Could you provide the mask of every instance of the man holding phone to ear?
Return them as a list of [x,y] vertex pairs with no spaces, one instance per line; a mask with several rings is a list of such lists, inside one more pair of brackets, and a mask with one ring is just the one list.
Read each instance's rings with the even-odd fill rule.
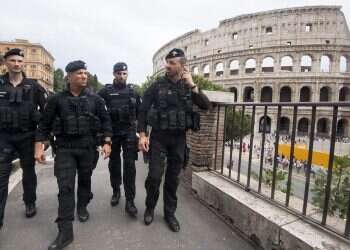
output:
[[[145,184],[147,196],[146,197],[146,208],[144,216],[144,221],[147,226],[152,223],[154,215],[154,211],[159,195],[159,189],[165,165],[165,160],[167,160],[167,169],[165,174],[164,191],[163,195],[164,201],[164,218],[170,229],[175,232],[180,231],[180,225],[175,215],[175,211],[177,207],[177,198],[176,193],[179,182],[179,175],[184,162],[184,157],[186,141],[186,132],[189,128],[195,131],[199,129],[199,114],[192,111],[192,102],[202,109],[209,109],[210,103],[208,99],[199,89],[193,81],[190,72],[185,68],[186,60],[184,52],[180,49],[174,48],[166,55],[166,74],[158,79],[145,91],[138,118],[138,127],[140,134],[139,145],[139,149],[144,152],[149,152],[149,172]],[[147,124],[152,127],[152,132],[150,138],[145,134]]]

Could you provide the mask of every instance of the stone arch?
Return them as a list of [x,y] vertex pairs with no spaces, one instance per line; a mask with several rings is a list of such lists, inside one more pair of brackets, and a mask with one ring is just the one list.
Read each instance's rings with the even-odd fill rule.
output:
[[254,73],[256,70],[256,60],[254,58],[250,58],[246,60],[245,65],[245,72],[248,73]]
[[328,137],[329,135],[330,128],[330,124],[329,119],[325,118],[320,118],[317,122],[317,133],[316,131],[317,136]]
[[248,86],[244,88],[243,101],[244,102],[254,102],[254,88],[250,86]]
[[349,72],[349,67],[348,63],[349,65],[348,57],[347,57],[343,55],[340,58],[339,67],[339,71],[343,73],[348,72]]
[[302,102],[310,102],[311,100],[311,88],[307,86],[303,86],[300,90],[300,97],[299,101]]
[[350,91],[349,87],[348,87],[345,86],[341,88],[339,92],[339,101],[350,101]]
[[280,90],[280,102],[291,102],[292,95],[292,91],[290,87],[288,86],[283,86]]
[[262,62],[262,72],[273,72],[274,70],[274,58],[270,56],[268,56],[264,58]]
[[303,55],[300,60],[301,70],[301,72],[311,72],[312,70],[312,57],[309,55]]
[[[268,116],[266,116],[266,126],[265,133],[271,133],[271,118]],[[263,132],[264,120],[264,116],[262,116],[259,120],[259,132],[261,133]]]
[[230,70],[230,75],[237,75],[239,72],[239,61],[235,59],[236,60],[233,60],[231,61],[229,66]]
[[327,86],[324,86],[320,88],[320,102],[329,102],[331,99],[331,88]]
[[209,64],[204,64],[203,67],[203,76],[207,78],[210,76],[210,68]]
[[260,101],[263,102],[272,102],[273,98],[273,91],[271,87],[269,86],[264,86],[261,90],[261,94]]
[[224,66],[223,62],[218,62],[215,66],[215,72],[216,76],[222,76],[224,73]]
[[339,119],[337,123],[337,128],[336,132],[337,136],[346,137],[350,136],[349,135],[349,125],[348,120],[347,120],[343,118],[341,119]]
[[287,117],[284,116],[280,118],[280,134],[289,134],[290,124],[290,119]]
[[194,75],[198,75],[199,74],[199,70],[198,66],[193,66],[191,70],[191,71]]
[[281,64],[280,64],[282,72],[283,71],[287,71],[291,72],[293,71],[293,67],[294,63],[293,62],[293,58],[291,56],[287,55],[281,58]]
[[302,118],[298,121],[297,134],[301,136],[304,136],[308,134],[309,130],[309,119],[304,117]]
[[320,71],[323,72],[330,72],[331,68],[331,57],[327,55],[322,55],[320,61]]
[[234,98],[234,102],[237,102],[238,98],[238,91],[236,87],[230,87],[229,90],[230,92],[234,93],[235,97]]

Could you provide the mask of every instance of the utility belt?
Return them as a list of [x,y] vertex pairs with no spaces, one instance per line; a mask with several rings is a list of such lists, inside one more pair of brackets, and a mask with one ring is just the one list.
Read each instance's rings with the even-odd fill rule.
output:
[[199,113],[191,111],[187,111],[180,110],[182,111],[172,110],[158,110],[151,108],[147,115],[148,124],[152,125],[152,129],[159,130],[185,130],[190,129],[197,132],[200,128],[200,117]]
[[111,120],[115,123],[126,123],[128,124],[134,122],[136,119],[135,113],[135,109],[129,107],[129,105],[123,105],[123,106],[116,108],[112,108],[110,113],[111,115]]
[[97,138],[94,136],[85,136],[73,137],[57,136],[54,143],[56,148],[95,148],[97,144]]
[[30,111],[27,109],[20,109],[13,107],[0,107],[0,131],[10,131],[27,132],[33,130],[35,130],[38,123],[40,119],[40,113],[37,111]]
[[78,117],[71,115],[73,116],[68,116],[64,118],[62,118],[56,117],[53,124],[53,132],[55,136],[63,135],[70,136],[95,136],[101,129],[101,123],[100,119],[96,116],[92,115],[86,115],[78,116]]

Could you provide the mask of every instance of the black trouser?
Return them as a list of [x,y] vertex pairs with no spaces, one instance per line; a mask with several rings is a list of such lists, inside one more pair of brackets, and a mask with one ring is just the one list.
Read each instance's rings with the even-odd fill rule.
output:
[[135,162],[137,158],[136,131],[132,131],[121,135],[116,135],[112,137],[112,150],[109,162],[110,180],[113,191],[115,191],[119,189],[122,182],[121,165],[121,156],[120,158],[121,147],[123,151],[123,181],[125,193],[126,200],[134,200],[136,191],[135,184],[136,173]]
[[146,207],[150,209],[154,209],[157,203],[159,196],[159,188],[164,171],[165,165],[165,160],[167,160],[167,166],[165,176],[165,180],[163,188],[164,210],[164,215],[173,215],[177,207],[177,198],[176,193],[179,182],[179,176],[184,160],[184,155],[186,140],[186,135],[184,131],[176,134],[154,131],[152,131],[150,142],[150,149],[149,172],[145,184],[147,194],[146,199]]
[[26,133],[0,133],[0,224],[3,220],[5,207],[8,194],[8,188],[9,178],[12,168],[11,162],[18,156],[20,160],[20,165],[23,171],[22,181],[23,189],[23,201],[27,204],[33,203],[36,201],[36,197],[37,177],[35,171],[34,148],[34,132],[28,132]]
[[75,200],[75,180],[76,172],[78,172],[77,206],[87,206],[93,196],[91,189],[91,182],[92,170],[94,167],[95,151],[94,153],[95,147],[87,148],[66,148],[58,147],[56,153],[54,172],[57,179],[58,187],[59,191],[58,198],[59,205],[58,210],[58,216],[56,221],[60,230],[68,229],[72,227],[72,221],[74,220]]

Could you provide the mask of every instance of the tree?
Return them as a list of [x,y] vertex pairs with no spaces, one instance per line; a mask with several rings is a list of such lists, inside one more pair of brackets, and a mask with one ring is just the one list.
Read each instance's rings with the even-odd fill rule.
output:
[[[332,215],[338,214],[340,218],[345,218],[347,212],[350,196],[349,198],[350,190],[350,160],[349,156],[335,156],[333,171],[331,187],[330,197],[328,213]],[[312,191],[314,195],[312,200],[313,204],[324,210],[325,190],[327,182],[327,174],[321,170],[317,174],[315,181],[315,185]]]
[[235,112],[234,113],[232,108],[227,108],[226,114],[225,131],[225,141],[229,141],[232,139],[236,141],[240,138],[241,131],[242,133],[243,138],[250,133],[251,121],[251,116],[246,114],[244,115],[243,119],[243,123],[242,132],[241,130],[241,126],[242,112],[243,111],[239,110]]
[[96,92],[102,88],[103,88],[103,84],[98,81],[98,78],[96,74],[92,75],[91,73],[88,73],[88,86],[90,87]]
[[66,83],[64,79],[64,73],[62,69],[59,68],[54,71],[54,83],[53,88],[54,92],[56,92],[60,91],[64,89],[66,85]]

